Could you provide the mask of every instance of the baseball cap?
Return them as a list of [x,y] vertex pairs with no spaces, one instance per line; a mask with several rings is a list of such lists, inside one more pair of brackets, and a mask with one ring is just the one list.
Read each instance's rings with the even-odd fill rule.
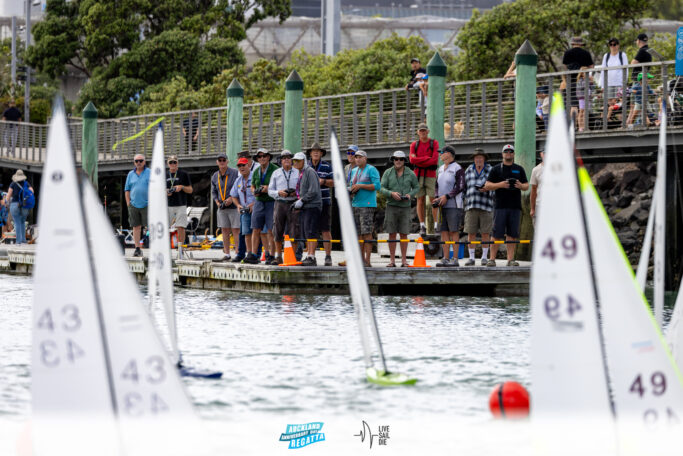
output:
[[355,155],[358,156],[360,156],[367,157],[367,153],[363,150],[358,150]]
[[219,154],[216,157],[217,161],[219,159],[226,159],[227,161],[227,155],[223,153]]
[[615,37],[611,38],[610,38],[608,42],[608,45],[615,44],[620,44],[619,40]]
[[238,165],[247,165],[248,163],[248,159],[245,157],[241,157],[237,162]]
[[644,41],[642,42],[646,42],[648,41],[648,37],[647,34],[643,33],[641,33],[637,36],[637,40]]
[[502,149],[502,152],[504,152],[508,150],[510,150],[514,152],[514,146],[510,144],[506,144]]
[[410,62],[412,63],[415,62],[420,63],[420,60],[417,58],[411,58]]
[[281,152],[280,157],[288,156],[291,157],[293,155],[292,152],[286,149]]
[[352,145],[354,144],[347,146],[347,151],[351,150],[355,153],[356,151],[357,153],[359,149],[357,145]]
[[391,157],[393,161],[394,158],[401,158],[405,159],[406,157],[405,153],[402,151],[398,150],[394,152],[393,153]]
[[172,155],[168,157],[167,162],[169,162],[173,161],[178,162],[178,160],[177,155]]
[[306,155],[302,152],[298,152],[293,156],[293,160],[304,160],[306,159]]
[[421,130],[429,130],[429,129],[426,123],[420,123],[418,126],[418,131]]
[[243,150],[238,153],[238,157],[242,157],[249,158],[250,156],[250,152],[247,150]]
[[455,156],[455,149],[451,146],[445,146],[441,151],[441,153],[446,153],[446,152],[450,153],[454,158]]

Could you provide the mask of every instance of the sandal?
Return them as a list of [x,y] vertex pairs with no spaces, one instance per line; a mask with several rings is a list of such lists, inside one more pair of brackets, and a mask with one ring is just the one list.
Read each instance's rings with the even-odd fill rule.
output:
[[387,267],[396,267],[396,264],[394,262],[390,262],[390,263],[385,266]]
[[405,263],[403,263],[402,262],[401,267],[409,267],[411,266]]

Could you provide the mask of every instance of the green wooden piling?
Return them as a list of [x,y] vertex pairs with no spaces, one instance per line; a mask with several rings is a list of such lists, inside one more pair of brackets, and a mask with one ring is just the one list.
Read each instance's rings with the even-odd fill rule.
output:
[[284,142],[283,148],[295,153],[302,151],[302,126],[303,104],[303,92],[304,84],[301,78],[294,69],[285,82]]
[[[515,55],[516,73],[515,98],[515,162],[524,168],[527,178],[530,179],[532,170],[536,163],[536,121],[535,117],[536,97],[536,80],[538,55],[529,41],[526,39]],[[534,230],[532,220],[529,214],[530,210],[530,200],[529,191],[525,191],[522,197],[522,215],[520,233],[522,239],[532,239]],[[523,260],[531,260],[531,247],[527,244],[519,244],[516,250],[516,258]]]
[[242,148],[243,136],[243,104],[244,90],[237,80],[233,79],[227,90],[227,115],[226,119],[227,125],[227,131],[226,154],[228,158],[228,163],[234,166],[237,164],[237,157]]
[[[439,146],[442,150],[445,146],[444,125],[445,83],[447,67],[437,51],[427,65],[428,85],[426,115],[431,139],[438,141]],[[428,234],[434,234],[431,204],[432,195],[428,195],[428,199],[425,204],[426,208],[426,215],[425,220]]]
[[89,101],[82,113],[83,118],[82,135],[82,148],[81,152],[82,166],[95,188],[98,188],[98,153],[97,144],[98,140],[97,127],[98,112],[93,103]]

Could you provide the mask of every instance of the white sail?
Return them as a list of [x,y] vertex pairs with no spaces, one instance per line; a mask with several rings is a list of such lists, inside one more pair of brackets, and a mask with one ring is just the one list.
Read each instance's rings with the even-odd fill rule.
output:
[[[84,205],[90,237],[90,247],[96,260],[95,269],[99,299],[102,304],[106,339],[110,352],[110,361],[121,433],[126,449],[138,447],[143,442],[150,442],[149,426],[140,426],[140,423],[154,426],[169,423],[187,422],[187,430],[194,430],[196,416],[179,376],[174,362],[170,359],[150,316],[142,303],[142,296],[121,255],[113,234],[113,229],[102,213],[100,204],[93,190],[87,185],[83,190]],[[166,429],[163,441],[156,444],[175,449],[189,443],[184,432],[170,432],[170,427]],[[172,454],[183,454],[178,450]]]
[[331,158],[334,175],[335,195],[339,209],[342,238],[346,262],[348,281],[352,299],[358,320],[366,367],[371,367],[373,354],[370,343],[371,337],[374,337],[382,368],[386,370],[378,331],[374,317],[374,313],[372,309],[369,290],[365,273],[350,201],[336,135],[333,130],[330,139]]
[[611,414],[607,375],[602,353],[596,299],[590,265],[589,250],[583,218],[574,158],[567,132],[561,97],[556,95],[553,101],[548,138],[545,150],[543,196],[540,202],[535,230],[530,293],[531,313],[531,351],[532,415],[533,419],[581,415],[594,419],[611,419]]
[[606,346],[607,359],[617,419],[619,424],[621,441],[628,441],[631,448],[640,448],[652,439],[640,437],[654,431],[671,430],[671,426],[679,427],[683,416],[683,380],[647,303],[631,267],[586,170],[581,167],[579,176],[593,259]]
[[658,187],[656,180],[650,207],[648,221],[643,241],[643,244],[636,274],[636,279],[644,293],[646,283],[650,257],[656,206]]
[[[42,234],[36,248],[32,326],[33,334],[31,369],[31,385],[33,416],[33,441],[35,454],[117,454],[117,439],[113,425],[114,413],[114,397],[111,388],[89,253],[87,246],[80,192],[62,103],[57,99],[48,133],[46,165],[43,171],[38,219]],[[89,424],[86,436],[80,435],[85,421]],[[80,424],[71,427],[64,424],[72,420]]]
[[682,279],[678,292],[674,308],[667,331],[667,340],[669,348],[680,371],[683,365],[683,281]]
[[660,128],[659,139],[657,165],[657,184],[655,187],[656,194],[652,205],[656,204],[654,230],[654,313],[657,322],[661,329],[663,321],[665,265],[665,243],[666,209],[666,162],[667,158],[666,153],[666,109],[662,107],[663,111]]
[[171,265],[168,207],[166,183],[166,172],[164,156],[163,129],[158,127],[154,143],[148,195],[148,215],[150,238],[150,245],[148,269],[148,284],[150,309],[154,308],[153,303],[156,298],[156,290],[159,290],[167,324],[173,359],[176,363],[180,361],[177,332],[176,316],[173,293],[173,283]]

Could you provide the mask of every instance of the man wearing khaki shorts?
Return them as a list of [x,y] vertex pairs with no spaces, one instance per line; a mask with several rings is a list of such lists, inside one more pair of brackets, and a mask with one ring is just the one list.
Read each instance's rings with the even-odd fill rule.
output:
[[[482,190],[492,168],[487,162],[488,156],[482,148],[476,148],[471,157],[474,161],[465,171],[465,208],[464,231],[468,233],[469,251],[469,258],[464,266],[475,266],[475,245],[471,243],[475,241],[477,233],[481,233],[481,239],[484,243],[489,241],[493,223],[494,196],[492,192]],[[487,244],[482,244],[481,266],[486,266],[489,248]]]
[[166,175],[169,219],[171,227],[176,228],[178,236],[178,245],[184,244],[185,240],[185,230],[187,226],[187,194],[191,194],[193,190],[189,175],[184,171],[178,169],[178,159],[176,155],[172,155],[168,159],[167,163],[169,168]]
[[[415,168],[415,173],[418,179],[419,189],[416,196],[417,200],[417,213],[420,224],[420,234],[424,236],[426,234],[425,213],[426,195],[432,196],[434,195],[436,179],[436,171],[438,167],[439,155],[439,144],[437,140],[429,138],[429,131],[428,126],[424,123],[418,124],[418,140],[411,144],[409,158],[411,163]],[[434,229],[437,230],[438,208],[432,208],[432,212],[434,221]]]

